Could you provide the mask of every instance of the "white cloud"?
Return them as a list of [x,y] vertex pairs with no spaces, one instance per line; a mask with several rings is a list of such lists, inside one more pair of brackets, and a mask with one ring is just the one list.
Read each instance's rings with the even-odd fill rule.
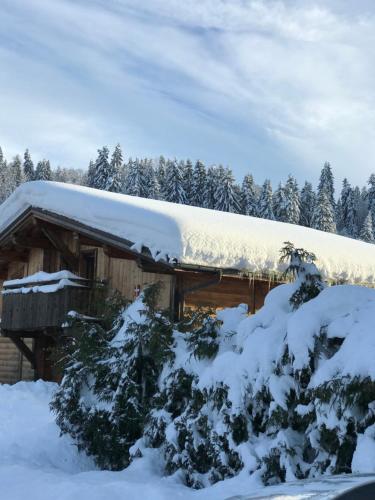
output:
[[0,106],[7,112],[0,115],[1,142],[12,150],[30,147],[63,162],[83,166],[101,144],[121,141],[131,154],[168,154],[199,156],[213,162],[230,162],[240,175],[250,164],[261,181],[266,169],[273,179],[287,174],[287,168],[301,178],[308,175],[315,180],[322,163],[329,158],[340,178],[346,175],[354,182],[364,182],[373,168],[372,158],[375,154],[375,107],[373,90],[375,82],[375,17],[351,8],[350,15],[327,8],[325,2],[284,2],[237,0],[151,0],[144,2],[121,0],[109,2],[14,0],[5,3],[2,29],[7,46],[0,54],[1,67],[5,69],[0,76]]

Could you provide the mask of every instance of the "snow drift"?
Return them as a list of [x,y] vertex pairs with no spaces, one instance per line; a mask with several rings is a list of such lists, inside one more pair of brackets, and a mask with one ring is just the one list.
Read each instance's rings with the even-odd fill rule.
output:
[[284,269],[279,263],[279,250],[285,241],[291,241],[298,247],[307,248],[318,256],[318,266],[324,277],[333,281],[347,281],[355,283],[375,283],[375,245],[295,225],[229,213],[112,193],[75,185],[42,181],[23,183],[1,206],[0,217],[0,233],[4,231],[17,217],[30,207],[46,210],[69,218],[91,227],[130,241],[135,249],[140,250],[143,246],[149,249],[154,258],[186,264],[238,269],[256,273],[277,273]]

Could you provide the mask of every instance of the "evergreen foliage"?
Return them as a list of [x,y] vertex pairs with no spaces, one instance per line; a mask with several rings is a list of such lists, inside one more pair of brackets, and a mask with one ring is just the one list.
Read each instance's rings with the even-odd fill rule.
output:
[[34,180],[34,165],[31,159],[31,157],[28,149],[25,150],[24,157],[23,170],[25,181],[30,181]]
[[290,242],[285,242],[285,244],[281,251],[280,261],[289,263],[285,273],[292,275],[298,288],[297,289],[290,298],[290,303],[294,310],[304,303],[316,297],[324,288],[324,284],[321,276],[315,264],[316,256],[312,253],[301,248],[297,248]]
[[[100,468],[118,470],[141,457],[148,447],[157,449],[165,474],[176,474],[189,487],[200,488],[240,473],[254,474],[268,484],[326,474],[350,473],[359,436],[375,430],[375,382],[367,375],[348,375],[345,368],[321,383],[316,377],[322,363],[328,363],[342,348],[347,328],[354,328],[351,319],[345,328],[336,328],[357,308],[350,305],[355,294],[345,294],[339,314],[334,313],[330,320],[337,327],[328,329],[325,301],[317,297],[324,287],[313,254],[288,242],[281,251],[281,258],[295,282],[280,286],[271,292],[263,309],[245,320],[243,306],[214,314],[210,311],[194,311],[181,324],[174,324],[156,308],[157,287],[148,287],[140,298],[116,315],[114,306],[100,322],[89,322],[81,318],[72,318],[74,334],[65,351],[65,375],[52,403],[61,431],[70,434],[80,448],[92,456]],[[238,319],[236,331],[229,331],[224,318],[229,318],[232,326],[234,314]],[[309,319],[312,314],[321,315],[306,326],[300,318]],[[327,292],[346,287],[331,287]],[[302,353],[307,342],[306,356]]]
[[235,189],[234,184],[234,179],[232,171],[229,169],[220,169],[219,174],[218,182],[216,187],[215,196],[215,209],[222,211],[236,213],[241,213],[240,203],[238,198],[238,194]]
[[336,232],[335,214],[334,209],[332,205],[329,200],[328,196],[325,191],[321,191],[318,196],[313,218],[313,227],[316,229],[327,232]]
[[186,160],[166,159],[163,155],[157,159],[143,158],[129,159],[124,163],[120,144],[114,148],[109,162],[109,150],[105,147],[98,151],[98,156],[95,162],[91,161],[86,171],[58,166],[54,171],[47,160],[40,161],[35,169],[28,150],[25,151],[22,171],[20,176],[18,158],[7,162],[0,148],[0,203],[6,199],[20,183],[31,180],[50,180],[85,185],[114,192],[119,192],[140,197],[164,200],[285,222],[302,225],[359,239],[367,215],[370,211],[373,223],[375,219],[375,174],[371,175],[368,182],[369,188],[351,187],[345,178],[340,197],[335,201],[332,169],[329,163],[324,164],[321,174],[317,194],[310,183],[306,181],[300,192],[295,178],[289,176],[285,184],[280,183],[273,195],[270,181],[266,180],[262,186],[258,186],[250,174],[246,174],[239,185],[234,178],[231,169],[213,165],[206,168],[203,162],[198,159],[194,165],[190,159]]
[[167,317],[156,310],[156,302],[159,291],[159,285],[154,285],[144,290],[142,297],[133,304],[116,314],[110,302],[105,310],[106,315],[101,322],[92,322],[78,316],[69,319],[71,336],[70,342],[66,345],[64,355],[65,367],[63,380],[52,401],[51,408],[56,414],[56,420],[62,433],[70,434],[74,439],[79,449],[92,456],[99,467],[112,470],[121,470],[130,463],[130,448],[142,434],[152,398],[157,390],[157,381],[163,365],[172,356],[171,345],[173,340],[171,323]]
[[36,167],[35,172],[34,180],[41,180],[45,181],[52,180],[52,173],[50,164],[49,160],[43,159],[42,161],[38,162]]
[[273,210],[273,204],[272,189],[270,181],[267,179],[264,183],[262,187],[258,201],[257,212],[258,217],[267,219],[274,220],[275,218]]
[[206,187],[207,180],[206,175],[206,170],[205,166],[201,160],[197,160],[195,164],[193,172],[192,187],[192,205],[203,207],[205,205]]
[[370,243],[374,243],[375,241],[373,228],[373,224],[371,212],[369,212],[366,217],[365,219],[359,235],[360,239],[366,242]]
[[252,174],[247,174],[244,178],[242,183],[241,196],[241,213],[245,215],[253,216],[257,216],[257,198],[255,190],[254,182]]
[[312,183],[306,182],[301,190],[300,201],[300,224],[307,227],[312,227],[313,219],[313,215],[315,211],[316,200],[316,196],[313,190]]
[[175,203],[186,204],[186,196],[183,185],[183,174],[181,168],[176,159],[167,162],[166,170],[165,174],[164,193],[165,200]]

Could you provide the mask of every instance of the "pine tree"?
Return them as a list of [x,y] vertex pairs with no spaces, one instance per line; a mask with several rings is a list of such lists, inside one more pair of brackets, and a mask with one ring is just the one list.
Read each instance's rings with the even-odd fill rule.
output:
[[24,157],[23,170],[25,179],[26,181],[30,181],[34,180],[34,174],[35,176],[34,169],[34,165],[31,159],[31,157],[28,149],[25,150]]
[[206,170],[205,166],[202,161],[198,160],[197,161],[194,167],[193,174],[192,197],[192,204],[199,207],[205,207],[206,185],[207,179],[206,174]]
[[168,160],[166,168],[165,179],[165,200],[174,203],[186,204],[186,195],[183,187],[182,174],[181,168],[176,159],[174,160]]
[[215,205],[216,201],[215,197],[217,189],[220,169],[215,166],[210,166],[207,170],[206,180],[205,201],[204,207],[210,209],[215,209]]
[[[367,191],[367,195],[368,209],[371,213],[373,224],[374,226],[375,224],[375,174],[371,174],[369,179],[368,182],[369,187]],[[375,226],[372,228],[375,229]]]
[[8,182],[10,191],[13,192],[23,181],[22,163],[21,158],[17,155],[9,165],[8,172]]
[[153,199],[159,199],[159,186],[154,168],[151,160],[145,160],[144,170],[144,174],[145,192],[147,193],[147,197]]
[[103,148],[98,150],[98,156],[95,162],[95,170],[92,183],[94,188],[99,189],[105,190],[112,185],[111,184],[113,178],[112,174],[112,170],[109,161],[109,150],[105,145]]
[[241,213],[240,203],[239,199],[235,189],[233,173],[229,168],[223,170],[220,179],[219,177],[215,195],[216,202],[215,203],[215,209],[220,211],[236,213]]
[[335,208],[334,191],[334,180],[331,167],[329,162],[325,162],[321,172],[318,188],[318,197],[324,192],[326,195],[328,201],[333,209]]
[[286,217],[285,222],[295,224],[299,224],[300,214],[300,201],[298,185],[296,180],[290,174],[285,185],[286,209]]
[[270,181],[268,179],[264,182],[258,201],[257,211],[258,217],[267,219],[274,220],[275,218],[273,211],[273,204],[272,189]]
[[375,243],[374,233],[373,228],[373,224],[371,212],[368,212],[368,213],[361,228],[359,238],[364,241],[370,243]]
[[194,177],[192,161],[189,159],[185,162],[187,163],[182,162],[181,166],[183,173],[183,186],[186,196],[186,202],[188,205],[192,205],[193,201],[194,185]]
[[113,152],[111,160],[106,183],[104,189],[108,191],[118,193],[122,191],[121,178],[121,172],[123,161],[122,151],[120,144],[117,144]]
[[300,220],[300,224],[307,227],[312,227],[313,215],[315,210],[316,200],[316,196],[313,190],[311,183],[307,182],[306,181],[301,191],[300,204],[301,202]]
[[40,180],[47,181],[52,180],[52,173],[50,164],[49,160],[44,159],[41,161],[39,161],[35,170],[35,174],[34,179],[36,180]]
[[241,196],[241,213],[245,215],[256,216],[257,203],[257,199],[254,184],[253,178],[251,174],[247,174],[244,178],[242,183]]
[[130,157],[128,164],[127,175],[125,190],[126,194],[134,196],[143,197],[148,197],[148,191],[146,170],[146,166],[144,161],[137,158],[133,161]]
[[313,219],[313,226],[314,228],[322,231],[336,233],[335,215],[334,210],[328,196],[325,191],[321,191],[318,196]]
[[273,211],[275,220],[283,222],[287,221],[287,207],[286,190],[284,185],[280,182],[278,186],[273,195]]
[[307,251],[301,248],[297,248],[290,242],[285,242],[281,252],[280,261],[289,264],[286,270],[286,274],[291,274],[295,281],[295,287],[298,287],[293,293],[289,300],[290,303],[294,309],[298,309],[302,304],[316,297],[325,287],[320,273],[315,265],[316,257],[313,253]]
[[156,171],[156,178],[158,183],[159,189],[159,195],[160,199],[165,199],[165,177],[166,161],[164,157],[160,155],[159,159],[158,164]]
[[88,187],[94,187],[95,178],[95,174],[96,170],[95,167],[95,163],[92,161],[94,160],[90,160],[87,173],[87,178],[86,182]]

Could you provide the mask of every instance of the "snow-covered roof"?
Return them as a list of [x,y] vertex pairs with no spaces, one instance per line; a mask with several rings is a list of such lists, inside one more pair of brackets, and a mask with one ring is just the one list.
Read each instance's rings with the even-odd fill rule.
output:
[[328,233],[295,225],[235,214],[112,193],[85,187],[60,183],[38,181],[22,184],[0,207],[0,233],[6,230],[18,216],[30,207],[47,210],[123,239],[133,242],[133,249],[141,251],[142,247],[147,247],[155,260],[175,261],[180,264],[244,270],[256,273],[276,273],[283,269],[279,263],[279,251],[285,241],[289,241],[316,254],[318,266],[327,279],[375,284],[375,245]]

